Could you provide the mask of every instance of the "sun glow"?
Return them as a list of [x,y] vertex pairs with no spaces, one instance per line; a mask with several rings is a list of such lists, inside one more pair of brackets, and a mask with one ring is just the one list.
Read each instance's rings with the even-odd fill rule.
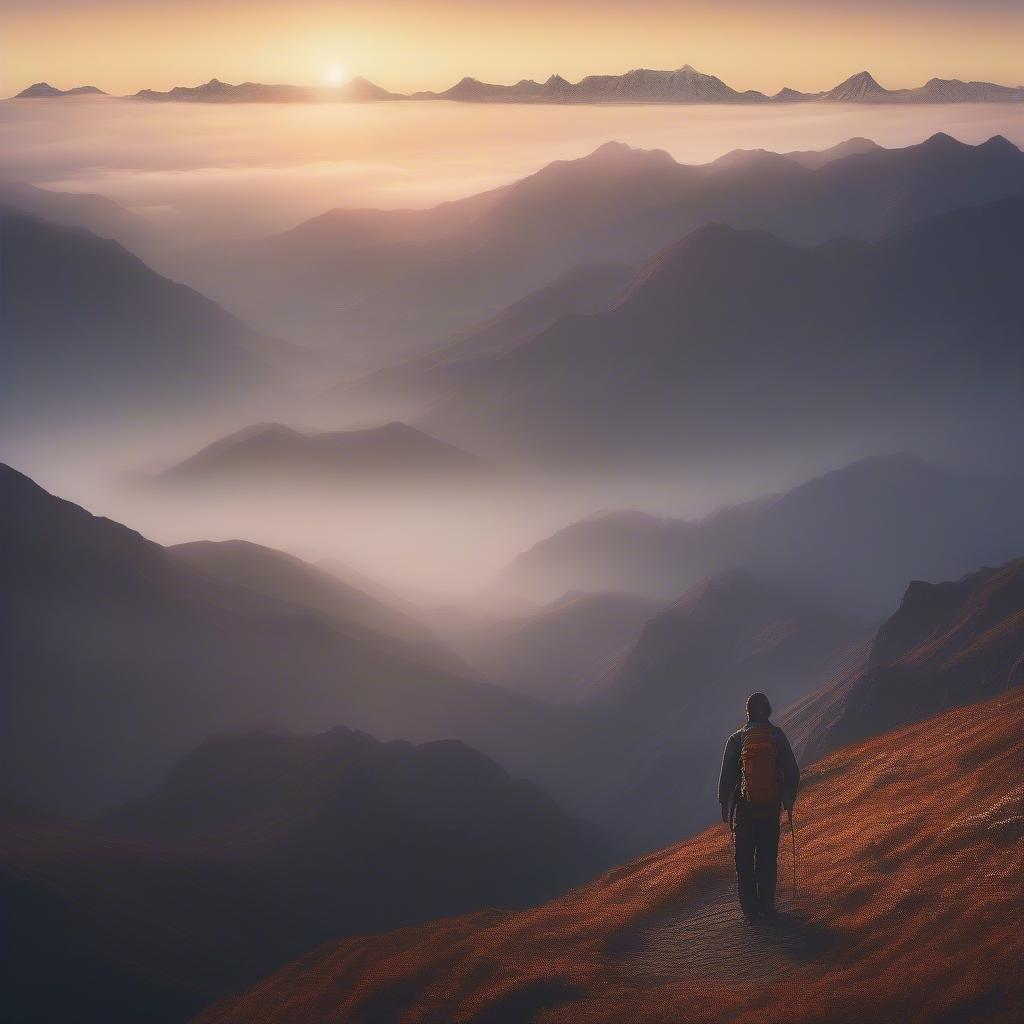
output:
[[337,87],[342,85],[346,80],[346,70],[340,63],[334,63],[326,68],[324,75],[326,83],[332,87]]

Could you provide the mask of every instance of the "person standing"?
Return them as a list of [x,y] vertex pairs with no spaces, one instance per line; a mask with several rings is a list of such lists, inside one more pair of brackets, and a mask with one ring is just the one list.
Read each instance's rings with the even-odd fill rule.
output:
[[723,820],[733,825],[738,899],[745,918],[752,924],[774,914],[781,808],[792,814],[800,779],[800,772],[790,744],[783,731],[770,722],[771,705],[765,693],[754,693],[746,701],[747,724],[730,736],[726,744],[719,781],[718,796]]

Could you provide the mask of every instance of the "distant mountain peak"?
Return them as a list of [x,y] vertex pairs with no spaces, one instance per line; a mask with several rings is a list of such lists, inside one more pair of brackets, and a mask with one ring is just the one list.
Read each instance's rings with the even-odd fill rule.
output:
[[340,432],[303,432],[279,423],[263,423],[242,429],[218,440],[159,475],[162,480],[219,479],[240,475],[256,479],[277,474],[289,474],[308,479],[325,479],[332,474],[381,479],[406,479],[451,473],[469,478],[489,473],[492,466],[479,458],[398,420],[374,427]]
[[849,102],[868,101],[892,97],[892,93],[881,86],[867,70],[852,75],[835,87],[824,94],[823,99],[828,100]]
[[89,95],[106,95],[104,91],[95,86],[89,85],[80,86],[65,90],[57,88],[46,82],[38,82],[21,91],[13,98],[55,98],[68,96]]

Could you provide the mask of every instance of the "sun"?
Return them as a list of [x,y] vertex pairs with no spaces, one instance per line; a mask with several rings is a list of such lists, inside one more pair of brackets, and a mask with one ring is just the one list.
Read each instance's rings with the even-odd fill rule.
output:
[[326,68],[324,74],[325,79],[328,85],[334,87],[342,85],[346,79],[346,70],[340,63],[334,63]]

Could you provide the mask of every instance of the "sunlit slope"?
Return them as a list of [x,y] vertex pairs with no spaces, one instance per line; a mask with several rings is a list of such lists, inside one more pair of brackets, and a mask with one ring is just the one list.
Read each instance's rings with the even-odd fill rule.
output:
[[[1019,966],[1024,944],[1019,924],[1024,898],[1021,864],[1022,806],[1019,770],[1024,749],[1024,694],[1019,690],[847,748],[810,768],[798,810],[799,890],[795,905],[778,926],[750,931],[732,905],[729,834],[722,825],[675,847],[613,870],[594,883],[532,912],[487,912],[321,948],[241,995],[210,1008],[197,1019],[205,1024],[359,1022],[588,1022],[706,1022],[1003,1021],[1015,1020],[1024,986]],[[782,860],[783,908],[792,908],[787,850]]]

